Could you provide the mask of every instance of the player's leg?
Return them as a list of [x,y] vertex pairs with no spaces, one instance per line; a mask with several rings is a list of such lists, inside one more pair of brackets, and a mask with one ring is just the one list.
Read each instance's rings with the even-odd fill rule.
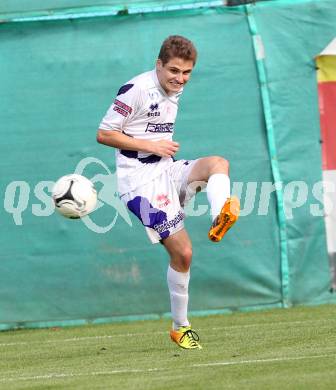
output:
[[229,162],[223,158],[218,156],[214,156],[210,157],[200,158],[194,165],[188,177],[188,183],[190,186],[193,182],[202,181],[207,182],[207,195],[211,208],[211,212],[213,223],[209,231],[209,237],[212,241],[217,242],[221,240],[226,232],[231,228],[238,218],[239,212],[239,200],[235,197],[230,197]]
[[200,181],[207,182],[207,194],[211,208],[211,213],[213,220],[219,214],[222,207],[225,202],[230,196],[229,162],[223,158],[215,156],[198,159],[190,172],[188,179],[188,185],[196,181]]
[[171,309],[173,321],[173,328],[177,329],[182,326],[189,326],[190,324],[187,317],[188,299],[188,288],[190,277],[190,268],[192,257],[192,248],[190,239],[185,229],[183,229],[163,240],[162,241],[170,257],[170,262],[167,273],[167,279],[171,303]]
[[167,274],[167,280],[170,294],[171,308],[174,324],[171,333],[171,337],[180,347],[188,349],[201,348],[197,342],[199,337],[192,331],[187,317],[188,301],[188,288],[190,276],[190,268],[192,253],[191,243],[189,237],[184,228],[183,219],[184,215],[179,200],[179,195],[173,182],[170,178],[169,173],[165,171],[162,175],[153,180],[149,183],[137,188],[135,192],[131,192],[123,195],[122,200],[131,212],[136,215],[145,227],[150,241],[154,244],[160,242],[164,245],[170,257],[170,262]]
[[189,295],[188,294],[188,289],[190,277],[190,268],[192,257],[192,247],[190,239],[185,229],[182,229],[162,241],[170,257],[170,262],[167,273],[167,281],[169,290],[171,306],[171,310],[173,321],[173,328],[170,334],[173,341],[177,343],[180,347],[188,349],[200,349],[201,347],[198,342],[199,338],[195,331],[192,330],[187,316]]

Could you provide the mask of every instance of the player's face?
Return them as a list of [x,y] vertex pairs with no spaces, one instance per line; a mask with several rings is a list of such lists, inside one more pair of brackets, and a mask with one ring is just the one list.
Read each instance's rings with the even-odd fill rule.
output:
[[176,57],[171,59],[164,65],[160,59],[157,60],[156,68],[159,81],[162,87],[168,95],[170,95],[179,92],[183,86],[187,83],[191,75],[193,68],[193,61],[189,60],[186,60]]

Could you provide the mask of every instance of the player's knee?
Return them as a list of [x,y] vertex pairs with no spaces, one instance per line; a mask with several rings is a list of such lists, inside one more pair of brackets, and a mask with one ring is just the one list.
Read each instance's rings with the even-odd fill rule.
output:
[[211,172],[212,170],[211,174],[216,173],[224,173],[228,174],[229,170],[229,161],[224,158],[220,156],[214,156],[212,157]]
[[183,248],[183,249],[180,253],[180,265],[184,272],[187,272],[189,269],[191,265],[192,257],[192,250],[191,246],[187,246]]

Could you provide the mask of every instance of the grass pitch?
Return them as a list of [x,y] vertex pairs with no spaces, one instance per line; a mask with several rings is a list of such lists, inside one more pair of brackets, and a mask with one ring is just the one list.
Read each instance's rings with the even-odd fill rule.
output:
[[327,305],[316,307],[298,308],[197,318],[193,318],[193,326],[200,335],[203,350],[184,351],[170,341],[168,333],[170,322],[166,320],[55,329],[7,331],[0,333],[0,389],[32,389],[36,390],[55,389],[135,389],[139,390],[184,389],[259,389],[334,389],[336,376],[336,306]]

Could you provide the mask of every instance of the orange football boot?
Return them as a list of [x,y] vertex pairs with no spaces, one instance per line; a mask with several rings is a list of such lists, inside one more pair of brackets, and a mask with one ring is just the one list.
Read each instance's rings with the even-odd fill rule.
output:
[[179,347],[186,349],[202,349],[201,345],[199,343],[199,338],[197,334],[194,330],[191,329],[191,326],[183,326],[185,327],[181,327],[177,330],[171,330],[170,333],[171,340],[175,342]]
[[220,214],[214,220],[208,234],[209,239],[214,242],[219,242],[223,238],[226,233],[238,219],[239,214],[240,210],[240,204],[239,199],[235,196],[231,196],[233,197],[228,198],[225,203],[221,210]]

